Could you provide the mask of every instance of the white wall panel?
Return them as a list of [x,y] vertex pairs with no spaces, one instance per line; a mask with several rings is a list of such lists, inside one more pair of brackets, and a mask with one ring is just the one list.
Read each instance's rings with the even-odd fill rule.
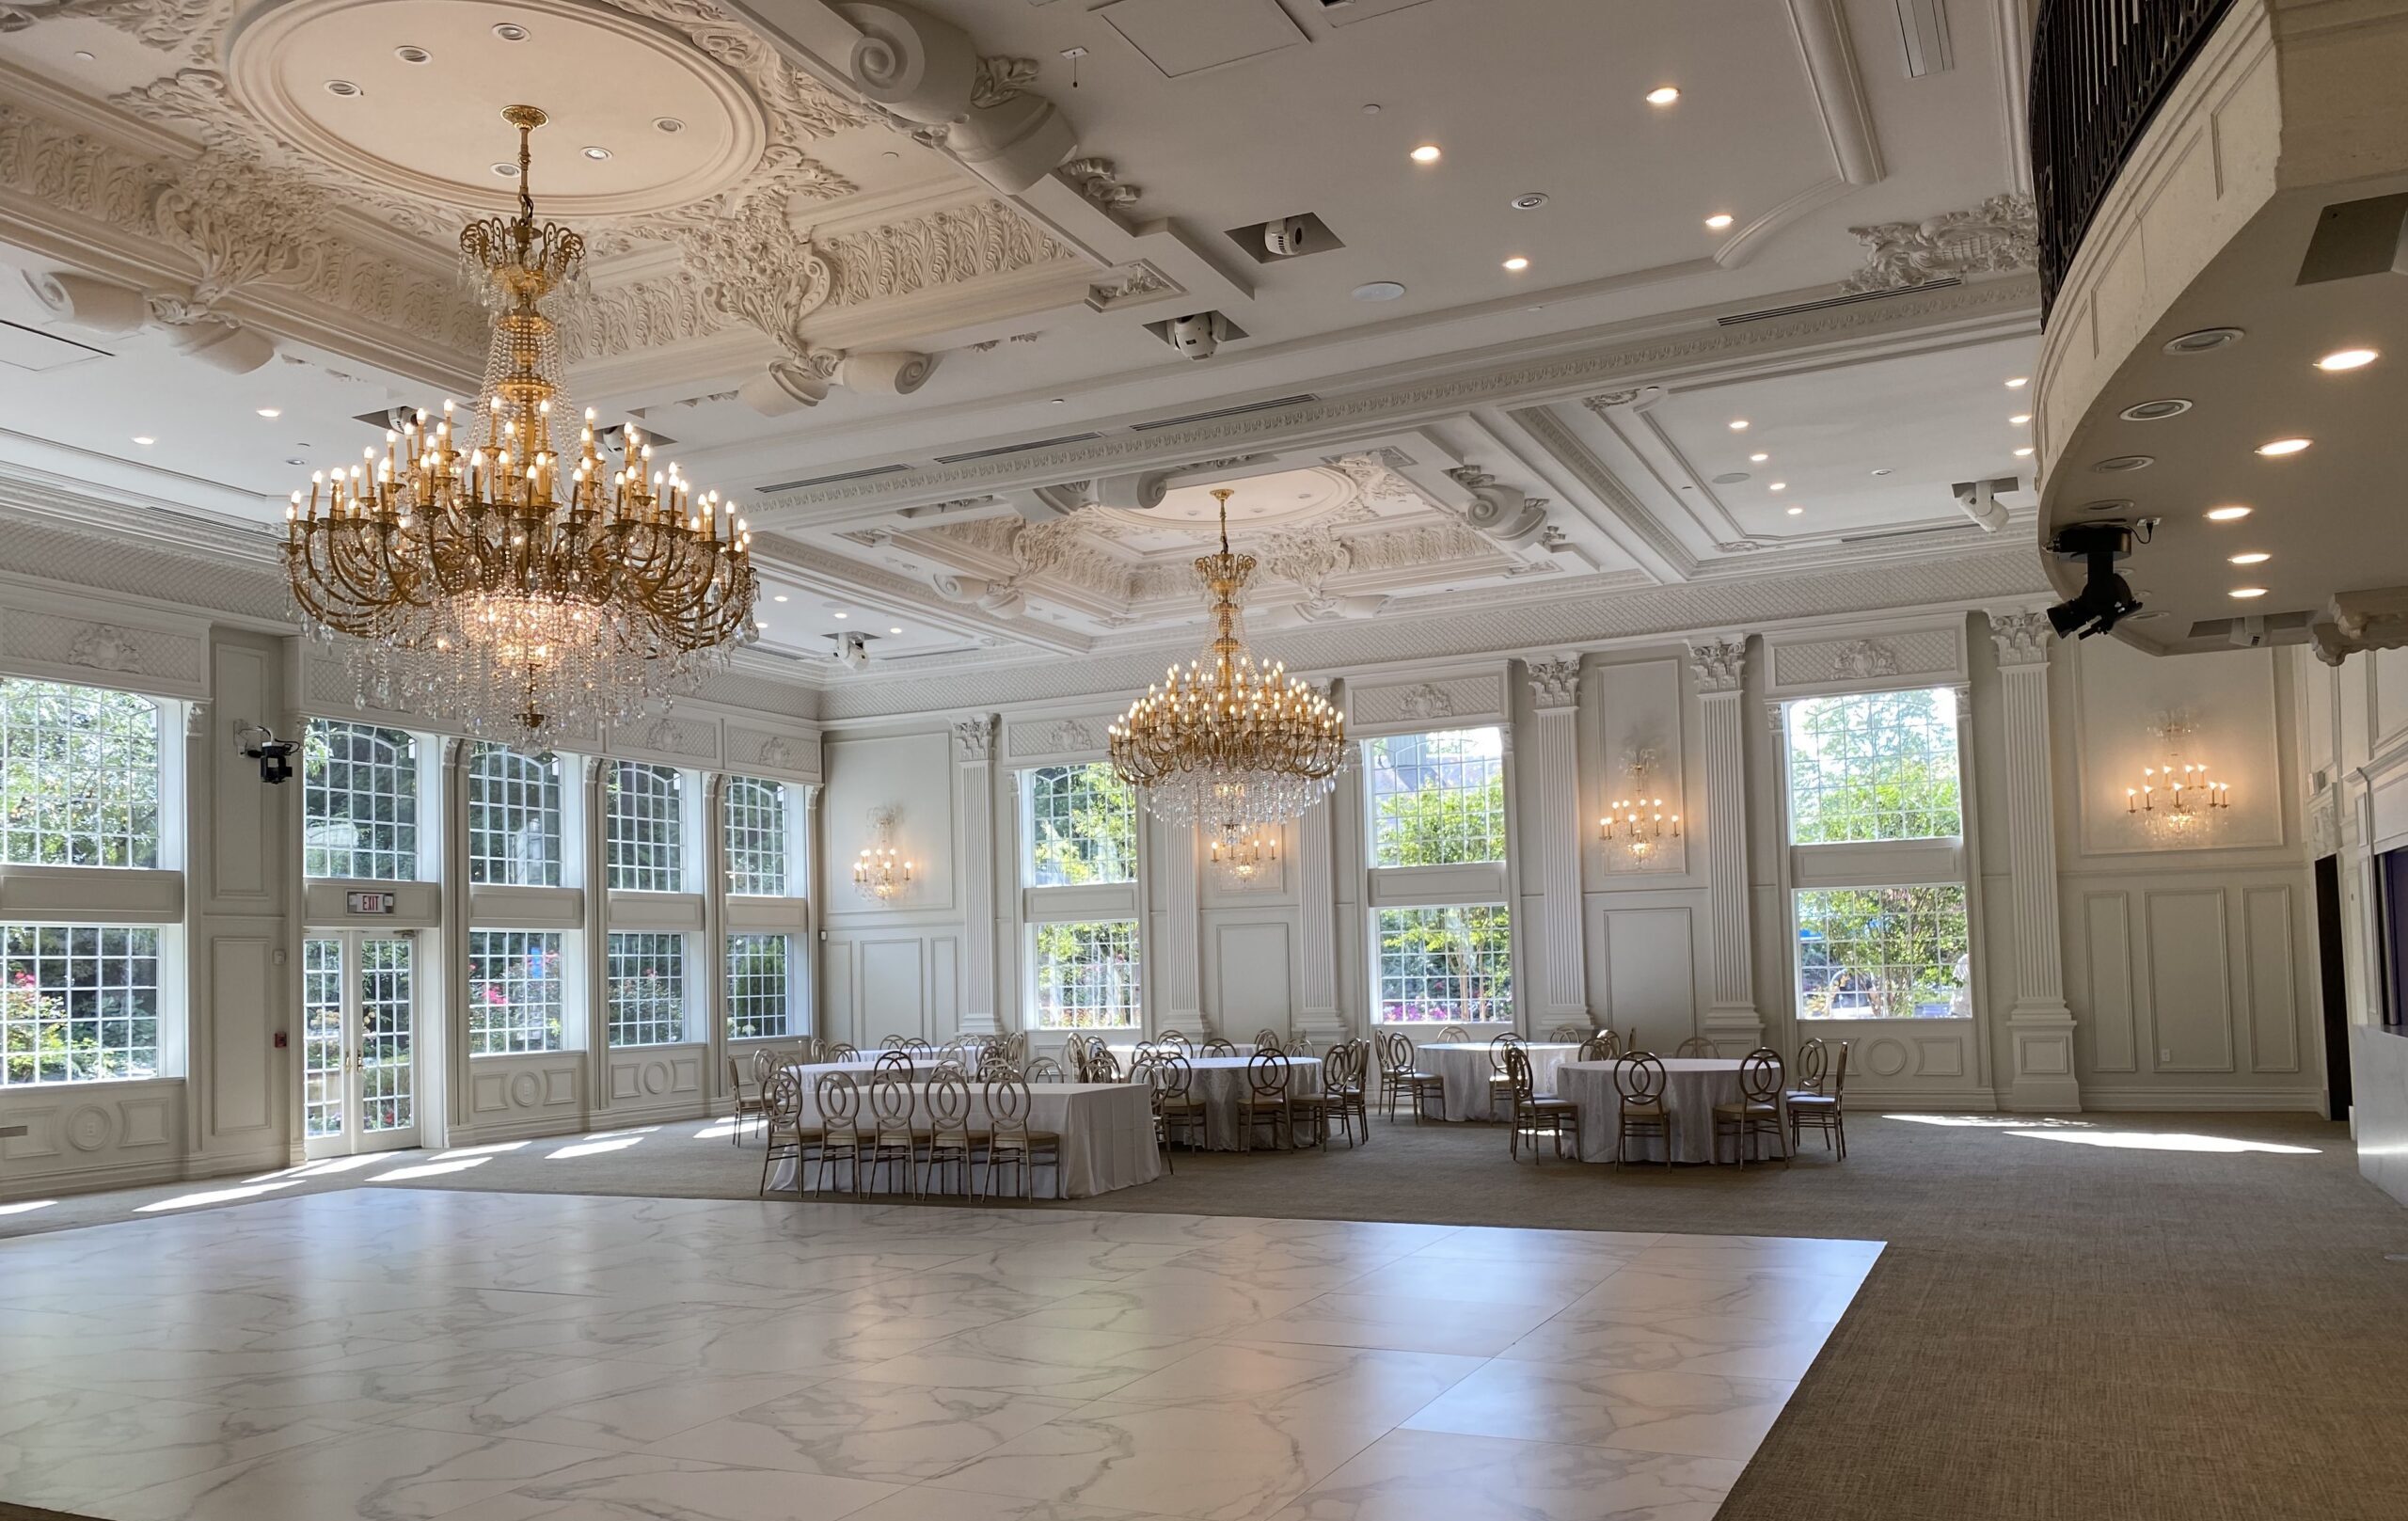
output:
[[2234,1070],[2234,1023],[2230,987],[2230,962],[2226,944],[2226,893],[2222,888],[2199,891],[2155,891],[2147,894],[2143,907],[2147,927],[2150,1024],[2158,1071],[2229,1073]]

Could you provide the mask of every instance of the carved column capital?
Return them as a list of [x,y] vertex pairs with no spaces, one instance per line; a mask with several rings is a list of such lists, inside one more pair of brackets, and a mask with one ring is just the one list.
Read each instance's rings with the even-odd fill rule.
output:
[[1745,635],[1692,641],[1687,645],[1692,669],[1700,692],[1737,692],[1743,684],[1747,657],[1747,639]]
[[2036,610],[1990,610],[1986,614],[1990,626],[1990,635],[2001,667],[2046,666],[2054,632],[2044,612]]
[[1580,665],[1578,656],[1568,655],[1531,659],[1525,662],[1526,675],[1534,706],[1541,711],[1573,708],[1576,705]]
[[982,764],[991,760],[993,741],[996,730],[994,717],[990,714],[981,714],[955,721],[952,726],[955,758],[961,764]]

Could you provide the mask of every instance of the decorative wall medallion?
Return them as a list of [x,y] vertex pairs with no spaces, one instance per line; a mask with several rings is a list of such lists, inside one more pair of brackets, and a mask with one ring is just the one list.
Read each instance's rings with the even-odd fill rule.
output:
[[680,750],[683,738],[681,731],[674,722],[664,717],[655,721],[645,733],[642,741],[645,748],[655,751],[674,753]]
[[69,663],[107,672],[139,673],[142,669],[139,650],[133,638],[126,630],[112,625],[92,624],[83,626],[72,639],[68,655]]
[[1899,673],[1899,661],[1895,650],[1886,643],[1862,640],[1842,643],[1832,654],[1829,674],[1833,679],[1868,679],[1893,676]]
[[799,758],[794,748],[784,737],[772,735],[765,740],[758,753],[758,761],[762,766],[781,769],[795,769]]
[[1842,290],[1853,293],[1904,289],[1946,277],[2031,270],[2036,263],[2036,217],[2030,197],[2007,193],[1988,198],[1977,206],[1919,221],[1893,222],[1849,229],[1869,250],[1865,268],[1842,282]]
[[1910,1054],[1903,1041],[1893,1038],[1877,1038],[1867,1043],[1866,1065],[1875,1075],[1886,1078],[1896,1077],[1907,1069]]
[[543,1085],[538,1073],[531,1070],[521,1070],[512,1075],[509,1085],[509,1096],[514,1108],[531,1109],[539,1107],[543,1097]]
[[1093,730],[1083,720],[1066,719],[1056,722],[1047,732],[1046,737],[1049,749],[1058,752],[1084,752],[1099,748]]
[[647,1093],[656,1096],[668,1093],[671,1084],[671,1071],[667,1063],[656,1060],[645,1064],[642,1069],[641,1076],[642,1085]]
[[86,1104],[71,1112],[61,1126],[61,1133],[70,1146],[82,1152],[97,1152],[107,1145],[114,1133],[115,1122],[108,1110],[97,1104]]
[[1405,716],[1424,721],[1451,718],[1455,712],[1454,700],[1448,692],[1431,683],[1423,683],[1402,690],[1397,697],[1398,709]]

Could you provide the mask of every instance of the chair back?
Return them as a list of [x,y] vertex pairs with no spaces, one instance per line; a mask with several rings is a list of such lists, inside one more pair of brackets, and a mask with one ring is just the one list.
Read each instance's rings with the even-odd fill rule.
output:
[[817,1078],[815,1088],[815,1098],[821,1124],[831,1133],[853,1131],[856,1127],[860,1110],[861,1093],[853,1075],[848,1071],[824,1072]]
[[779,1063],[776,1054],[768,1048],[755,1049],[752,1054],[750,1063],[752,1082],[757,1085],[766,1085],[770,1074],[778,1069]]
[[1289,1059],[1283,1053],[1275,1050],[1259,1052],[1249,1059],[1245,1069],[1249,1091],[1255,1099],[1284,1099],[1289,1089],[1290,1068]]
[[939,1080],[949,1078],[956,1079],[966,1079],[968,1069],[958,1053],[938,1055],[932,1069],[932,1078]]
[[1411,1039],[1401,1031],[1389,1030],[1380,1032],[1378,1049],[1384,1069],[1387,1073],[1400,1074],[1414,1070],[1417,1054]]
[[1206,1056],[1235,1056],[1238,1053],[1235,1044],[1225,1038],[1215,1036],[1207,1038],[1201,1045],[1200,1054]]
[[911,1054],[899,1048],[888,1048],[875,1060],[874,1069],[879,1074],[900,1072],[909,1075],[913,1069],[913,1061]]
[[1811,1038],[1801,1043],[1798,1053],[1795,1069],[1797,1090],[1805,1092],[1821,1093],[1826,1079],[1829,1057],[1824,1041],[1818,1038]]
[[985,1084],[984,1095],[991,1144],[1009,1149],[1026,1149],[1029,1144],[1027,1118],[1032,1104],[1027,1084],[1018,1079],[999,1079]]
[[1335,1094],[1351,1088],[1362,1080],[1362,1054],[1354,1042],[1342,1042],[1333,1046],[1323,1057],[1323,1086],[1324,1094]]
[[1502,1072],[1510,1086],[1513,1102],[1519,1106],[1534,1099],[1534,1085],[1530,1063],[1526,1050],[1519,1042],[1512,1044],[1500,1044],[1497,1049],[1503,1056]]
[[[731,1093],[740,1098],[747,1080],[744,1071],[743,1064],[737,1056],[731,1055],[726,1059]],[[756,1087],[765,1085],[766,1080],[756,1068],[751,1080]]]
[[[1028,1064],[1023,1080],[1030,1084],[1039,1083],[1059,1084],[1070,1081],[1069,1075],[1058,1060],[1049,1056],[1038,1058]],[[987,1074],[990,1080],[995,1078],[1011,1079],[1022,1076],[1006,1063],[997,1063]]]
[[1512,1032],[1504,1032],[1490,1043],[1490,1054],[1493,1073],[1499,1075],[1509,1075],[1507,1059],[1511,1055],[1523,1050],[1524,1043],[1519,1036]]
[[800,1118],[802,1098],[802,1082],[791,1069],[780,1069],[771,1073],[763,1085],[763,1100],[766,1112],[773,1126],[782,1122],[790,1124]]
[[1190,1048],[1193,1043],[1184,1033],[1174,1028],[1163,1031],[1157,1038],[1157,1044],[1165,1047]]
[[1442,1027],[1436,1038],[1438,1043],[1465,1043],[1470,1039],[1470,1033],[1465,1026],[1455,1023],[1448,1023]]
[[1739,1070],[1740,1086],[1746,1101],[1751,1103],[1769,1102],[1778,1098],[1782,1089],[1783,1065],[1780,1054],[1768,1047],[1759,1047],[1742,1059]]
[[875,1133],[882,1141],[910,1137],[912,1090],[910,1083],[890,1071],[880,1071],[871,1082],[868,1098]]
[[927,1100],[930,1132],[934,1145],[963,1145],[967,1142],[970,1092],[967,1081],[958,1076],[936,1079],[928,1087]]
[[1839,1043],[1830,1094],[1835,1101],[1843,1097],[1847,1068],[1850,1042],[1843,1041]]
[[1613,1079],[1618,1095],[1624,1103],[1660,1101],[1668,1085],[1668,1075],[1660,1060],[1651,1054],[1637,1052],[1619,1057],[1613,1070]]
[[1675,1049],[1674,1054],[1675,1058],[1711,1058],[1718,1054],[1714,1041],[1701,1036],[1692,1036],[1682,1040]]
[[904,1049],[905,1038],[899,1034],[888,1034],[880,1042],[881,1050],[894,1051]]
[[928,1040],[921,1037],[909,1037],[904,1039],[901,1048],[916,1057],[932,1054],[933,1047]]
[[1091,1038],[1086,1050],[1085,1071],[1084,1081],[1095,1083],[1118,1083],[1122,1078],[1119,1063],[1113,1054],[1098,1038]]
[[831,1064],[840,1064],[859,1061],[861,1054],[857,1047],[846,1042],[834,1042],[825,1052],[826,1061]]
[[1577,1055],[1580,1061],[1611,1061],[1621,1054],[1619,1037],[1611,1029],[1605,1029],[1592,1034],[1583,1040]]
[[1193,1085],[1193,1068],[1184,1054],[1177,1049],[1158,1055],[1151,1069],[1151,1080],[1154,1084],[1157,1109],[1166,1102],[1184,1103],[1189,1098]]
[[1308,1037],[1299,1035],[1291,1038],[1284,1046],[1284,1053],[1291,1057],[1310,1057],[1317,1054]]
[[1257,1052],[1284,1052],[1285,1037],[1267,1026],[1259,1030],[1254,1037],[1254,1044]]
[[1566,1024],[1558,1026],[1550,1032],[1547,1038],[1552,1043],[1563,1043],[1581,1044],[1589,1038],[1592,1032],[1582,1026]]

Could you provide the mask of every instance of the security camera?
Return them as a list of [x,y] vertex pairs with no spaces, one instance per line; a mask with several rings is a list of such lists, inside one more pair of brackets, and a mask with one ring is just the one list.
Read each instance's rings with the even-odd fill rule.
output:
[[2012,478],[1955,483],[1951,488],[1956,503],[1972,521],[1988,532],[1997,532],[2009,522],[2009,510],[1996,499],[1998,492],[2017,489],[2020,483]]
[[867,645],[871,636],[856,632],[849,632],[833,636],[835,642],[834,658],[848,669],[856,672],[863,670],[868,663]]
[[1215,355],[1219,343],[1226,335],[1225,321],[1218,312],[1206,312],[1177,318],[1168,325],[1171,343],[1186,357],[1195,360],[1208,359]]
[[1262,238],[1266,252],[1275,257],[1289,257],[1306,252],[1307,224],[1303,216],[1288,216],[1273,219],[1262,226]]
[[2084,637],[2106,632],[2142,607],[2124,578],[2114,571],[2115,561],[2130,556],[2133,536],[2131,529],[2123,523],[2081,524],[2062,530],[2049,548],[2061,559],[2086,562],[2085,585],[2076,597],[2048,609],[2049,621],[2059,637]]
[[[243,756],[259,762],[261,783],[273,785],[287,782],[293,772],[290,758],[301,746],[295,741],[278,739],[263,725],[244,725],[236,731]],[[242,736],[258,736],[254,742],[242,745]]]

